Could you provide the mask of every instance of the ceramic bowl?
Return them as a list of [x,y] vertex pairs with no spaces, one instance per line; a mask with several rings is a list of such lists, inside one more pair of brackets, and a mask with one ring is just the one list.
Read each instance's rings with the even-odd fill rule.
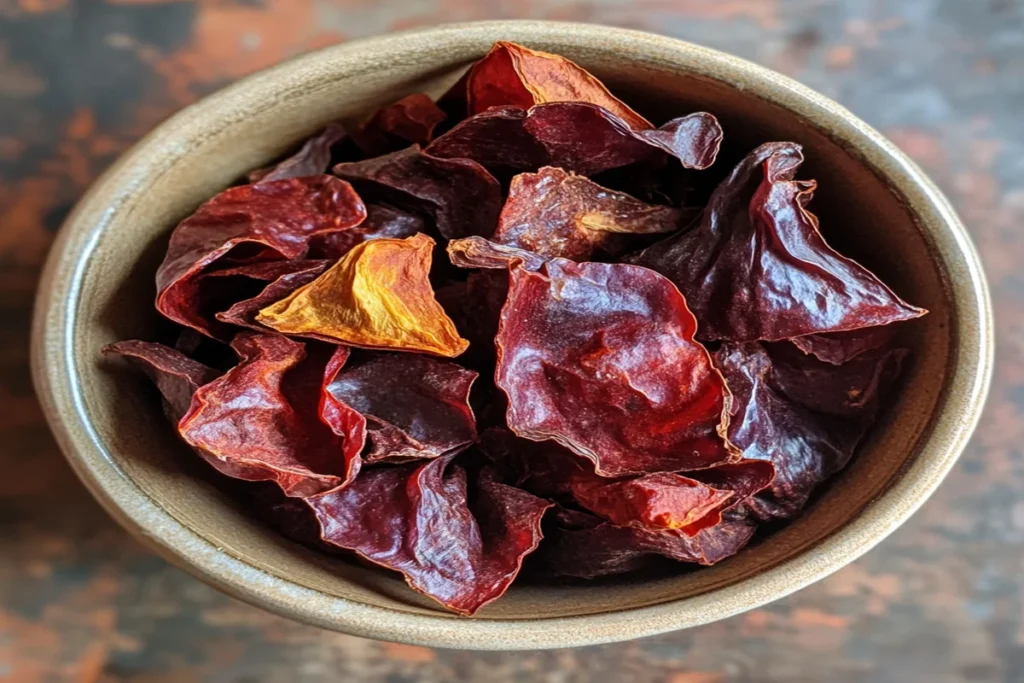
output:
[[[33,368],[38,393],[60,446],[84,483],[119,522],[170,561],[237,598],[293,619],[360,636],[443,647],[509,649],[573,646],[628,639],[708,623],[780,598],[841,568],[882,540],[927,499],[956,461],[979,417],[993,361],[991,309],[981,267],[968,235],[946,200],[920,170],[889,142],[839,105],[787,78],[740,59],[673,39],[603,26],[521,21],[500,21],[444,26],[340,44],[284,63],[238,82],[175,115],[140,142],[95,184],[65,223],[46,265],[34,319]],[[249,169],[260,166],[331,119],[357,117],[413,91],[439,94],[499,38],[565,55],[593,72],[621,97],[655,120],[705,109],[719,116],[726,134],[725,159],[734,158],[764,140],[793,140],[803,144],[808,161],[801,175],[821,182],[813,207],[834,246],[871,267],[905,299],[932,312],[906,329],[914,356],[898,394],[848,468],[794,522],[714,567],[667,576],[562,586],[518,585],[471,620],[450,615],[410,589],[395,575],[315,554],[252,522],[204,476],[204,466],[179,442],[164,420],[154,391],[137,375],[112,370],[98,352],[107,342],[129,338],[155,339],[163,328],[154,310],[154,274],[174,224]]]

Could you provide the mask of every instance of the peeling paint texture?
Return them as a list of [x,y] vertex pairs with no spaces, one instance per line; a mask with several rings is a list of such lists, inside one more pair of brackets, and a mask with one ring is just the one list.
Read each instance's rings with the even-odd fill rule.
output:
[[[926,681],[1024,681],[1024,235],[1024,2],[1017,0],[55,0],[0,0],[0,445],[0,681],[290,683],[353,680],[387,683],[504,680],[566,682],[608,680],[667,683]],[[362,36],[447,21],[513,17],[588,21],[657,31],[731,52],[789,74],[840,102],[888,135],[935,179],[955,203],[983,254],[996,306],[998,368],[986,414],[972,444],[946,483],[911,521],[870,554],[831,577],[776,604],[706,627],[622,644],[554,652],[468,653],[372,642],[301,626],[236,602],[188,577],[138,546],[101,511],[65,464],[45,426],[28,377],[28,330],[32,297],[44,255],[64,215],[91,181],[131,143],[179,108],[239,77],[309,49]]]

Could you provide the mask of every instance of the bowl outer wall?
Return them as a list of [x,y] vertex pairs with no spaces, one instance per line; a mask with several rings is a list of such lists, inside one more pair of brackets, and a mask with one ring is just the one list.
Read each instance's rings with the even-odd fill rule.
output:
[[[37,393],[56,439],[78,476],[116,520],[165,558],[204,581],[244,601],[297,620],[354,635],[430,646],[502,650],[580,646],[630,639],[713,622],[780,598],[832,573],[860,556],[902,524],[932,493],[957,460],[978,421],[990,379],[993,355],[991,304],[981,265],[968,235],[945,197],[920,170],[885,138],[837,104],[790,79],[739,58],[673,39],[631,30],[562,22],[491,21],[441,26],[349,42],[310,53],[241,80],[178,113],[139,142],[96,182],[66,221],[48,257],[37,296],[32,333],[32,371]],[[268,573],[223,551],[177,521],[138,488],[112,460],[90,420],[78,386],[73,337],[83,275],[106,223],[162,164],[180,157],[202,141],[189,132],[202,120],[217,116],[225,126],[284,84],[294,87],[326,78],[333,68],[360,69],[413,45],[441,45],[454,40],[485,44],[502,38],[523,43],[565,41],[581,46],[628,51],[663,69],[683,69],[741,89],[795,113],[867,163],[898,191],[934,244],[945,272],[955,327],[950,370],[940,411],[918,445],[918,454],[894,483],[857,517],[814,546],[754,576],[697,595],[643,607],[579,616],[538,619],[463,619],[394,610],[322,593]]]

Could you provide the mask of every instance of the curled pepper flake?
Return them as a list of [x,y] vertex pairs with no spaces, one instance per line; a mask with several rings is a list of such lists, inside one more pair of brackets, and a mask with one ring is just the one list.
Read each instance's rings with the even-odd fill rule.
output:
[[546,527],[545,542],[536,558],[535,565],[550,574],[588,579],[637,571],[646,568],[660,556],[681,562],[711,565],[735,554],[750,542],[756,526],[742,516],[729,513],[720,523],[702,530],[692,537],[677,530],[653,530],[630,526],[618,526],[586,512],[561,508],[551,515],[552,523]]
[[772,462],[777,474],[770,488],[751,499],[745,506],[756,520],[791,519],[805,506],[816,486],[846,466],[875,416],[883,390],[895,379],[904,351],[892,350],[842,366],[835,366],[807,356],[800,358],[776,358],[760,342],[724,343],[714,356],[716,365],[722,372],[734,397],[733,416],[728,433],[730,440],[743,451],[743,457]]
[[740,456],[724,441],[730,398],[722,377],[712,365],[707,351],[693,339],[697,325],[682,296],[668,280],[650,270],[624,264],[580,263],[552,258],[537,273],[526,270],[515,262],[511,270],[510,287],[495,342],[498,350],[496,384],[509,396],[508,425],[519,436],[538,441],[550,439],[594,462],[598,475],[615,476],[702,468],[736,459]]
[[373,203],[366,205],[367,217],[358,227],[351,229],[318,236],[310,242],[310,257],[335,261],[343,256],[356,245],[363,242],[384,237],[389,238],[406,238],[426,231],[427,223],[424,217],[415,213],[385,204]]
[[269,167],[251,172],[248,178],[250,183],[265,182],[287,179],[320,175],[326,173],[330,167],[332,158],[332,148],[348,139],[348,133],[341,123],[332,123],[315,135],[306,140],[294,154]]
[[524,269],[536,271],[540,269],[548,259],[531,251],[513,246],[498,244],[481,237],[470,237],[449,241],[447,251],[452,264],[460,268],[479,269],[494,269],[505,270],[514,262],[519,262]]
[[610,481],[596,477],[587,482],[577,481],[572,486],[574,498],[584,507],[619,525],[635,525],[653,529],[679,529],[692,536],[703,527],[712,526],[720,520],[719,510],[735,496],[731,491],[719,490],[687,477],[671,473],[655,473],[633,478]]
[[823,361],[836,365],[841,365],[851,361],[866,353],[888,346],[895,339],[897,327],[892,325],[883,325],[845,332],[813,334],[791,339],[792,344],[806,354],[812,355]]
[[573,492],[575,500],[589,510],[620,526],[637,526],[652,530],[676,530],[687,536],[695,536],[701,531],[721,523],[724,512],[742,503],[770,485],[774,479],[775,471],[772,463],[751,459],[686,473],[656,473],[630,479],[614,480],[593,477],[574,483]]
[[[257,295],[234,303],[226,310],[216,313],[215,318],[221,322],[265,332],[266,328],[256,322],[255,317],[262,308],[279,300],[288,295],[296,289],[314,280],[328,267],[329,262],[325,260],[296,260],[294,261],[278,261],[249,264],[212,272],[204,277],[211,278],[234,278],[243,277],[270,282]],[[231,281],[226,280],[222,289],[231,289]]]
[[424,150],[429,154],[443,158],[459,158],[472,159],[500,177],[506,177],[522,171],[534,170],[551,162],[547,149],[523,126],[527,111],[517,107],[493,107],[464,120],[436,139]]
[[717,157],[723,134],[717,119],[711,114],[699,112],[672,120],[657,129],[633,130],[615,115],[600,107],[583,103],[557,103],[537,106],[528,111],[523,123],[524,127],[546,149],[552,164],[587,176],[639,162],[663,163],[668,155],[676,158],[685,168],[705,169],[711,166]]
[[472,67],[465,82],[466,94],[470,115],[484,112],[493,107],[511,105],[526,109],[534,105],[552,102],[585,102],[603,107],[637,130],[651,128],[651,124],[620,100],[614,97],[598,79],[576,64],[562,56],[530,49],[512,42],[498,41],[489,53]]
[[[201,306],[207,298],[201,289],[205,279],[200,277],[212,264],[232,254],[235,258],[234,266],[257,261],[299,259],[304,257],[314,236],[349,229],[361,223],[367,217],[364,204],[349,184],[330,176],[316,176],[307,178],[293,178],[231,188],[215,196],[177,226],[172,234],[166,255],[156,274],[157,294],[156,307],[165,317],[209,336],[230,338],[230,328],[212,319],[217,310],[206,312]],[[244,246],[251,251],[239,252]]]
[[720,522],[724,511],[738,505],[769,485],[774,477],[774,468],[769,462],[748,460],[684,474],[663,472],[613,479],[597,475],[587,461],[553,443],[536,443],[515,437],[505,429],[490,428],[481,435],[481,450],[517,485],[538,495],[563,500],[583,508],[617,525],[657,530],[679,530],[689,537]]
[[363,456],[366,462],[392,462],[437,457],[457,449],[461,450],[477,439],[475,418],[469,404],[470,389],[478,374],[455,364],[415,354],[375,354],[366,361],[343,369],[327,387],[328,394],[365,416],[371,447]]
[[405,148],[412,144],[426,145],[431,141],[435,127],[446,119],[446,115],[427,95],[420,93],[414,93],[380,109],[360,127],[354,137],[360,148],[369,156],[377,156]]
[[793,345],[786,343],[764,344],[771,361],[770,383],[772,387],[791,400],[818,413],[869,421],[876,416],[882,397],[900,374],[909,351],[893,346],[864,352],[840,365],[820,360],[816,356],[803,354]]
[[157,343],[134,340],[128,340],[107,345],[102,351],[104,355],[124,357],[145,373],[161,393],[166,416],[176,424],[189,409],[193,394],[201,387],[211,382],[220,375],[218,371],[190,358],[180,351]]
[[682,213],[671,207],[647,204],[628,195],[604,188],[583,177],[550,167],[545,167],[536,173],[524,173],[513,178],[507,199],[500,216],[497,230],[492,238],[494,242],[531,251],[546,257],[561,257],[576,261],[588,261],[596,252],[614,256],[638,247],[630,236],[672,232],[679,229]]
[[470,615],[503,594],[519,572],[523,559],[536,549],[542,538],[540,521],[551,503],[516,488],[499,483],[484,474],[478,479],[474,499],[467,501],[467,478],[464,469],[451,464],[452,454],[425,462],[364,470],[352,484],[308,499],[320,523],[323,541],[356,553],[371,562],[402,573],[410,587],[458,613]]
[[717,157],[723,135],[720,124],[712,114],[698,112],[672,120],[657,129],[635,130],[619,117],[599,106],[583,102],[556,102],[535,106],[527,110],[505,107],[489,110],[467,119],[434,141],[426,151],[433,156],[470,159],[499,174],[535,170],[542,166],[551,166],[588,176],[636,164],[663,166],[670,157],[675,157],[684,168],[701,170],[710,167]]
[[330,404],[325,388],[347,358],[347,350],[341,348],[330,358],[321,350],[307,358],[305,345],[278,335],[243,332],[235,336],[232,345],[242,362],[219,378],[199,388],[193,395],[191,407],[178,424],[180,435],[212,466],[227,476],[250,481],[274,481],[288,496],[303,497],[334,488],[351,480],[359,470],[359,454],[365,442],[365,421],[353,410]]
[[420,352],[449,357],[457,356],[466,350],[468,342],[459,336],[454,324],[436,300],[429,279],[434,241],[425,235],[419,234],[406,239],[377,239],[357,245],[336,264],[311,283],[300,288],[284,299],[263,309],[257,316],[258,322],[282,333],[301,335],[363,348]]
[[716,189],[697,229],[667,238],[643,251],[631,261],[662,273],[679,287],[701,321],[700,338],[707,340],[750,341],[777,341],[819,333],[844,332],[918,318],[927,312],[904,302],[867,269],[829,248],[818,230],[818,219],[805,209],[817,184],[793,179],[804,158],[800,146],[792,143],[767,143],[750,153]]
[[334,173],[353,184],[364,198],[373,203],[386,203],[429,216],[441,237],[451,239],[472,235],[489,235],[493,232],[502,203],[501,188],[497,180],[483,167],[470,159],[459,158],[443,159],[423,152],[416,144],[404,150],[363,161],[340,164],[334,167]]

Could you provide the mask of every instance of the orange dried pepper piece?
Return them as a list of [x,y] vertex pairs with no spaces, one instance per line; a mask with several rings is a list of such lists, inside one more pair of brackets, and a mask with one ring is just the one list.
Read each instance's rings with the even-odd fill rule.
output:
[[460,337],[453,322],[435,298],[429,278],[434,241],[423,233],[404,239],[381,238],[357,245],[321,276],[284,299],[261,310],[257,317],[259,322],[281,333],[300,335],[363,348],[421,352],[447,357],[457,356],[467,349],[468,341]]

